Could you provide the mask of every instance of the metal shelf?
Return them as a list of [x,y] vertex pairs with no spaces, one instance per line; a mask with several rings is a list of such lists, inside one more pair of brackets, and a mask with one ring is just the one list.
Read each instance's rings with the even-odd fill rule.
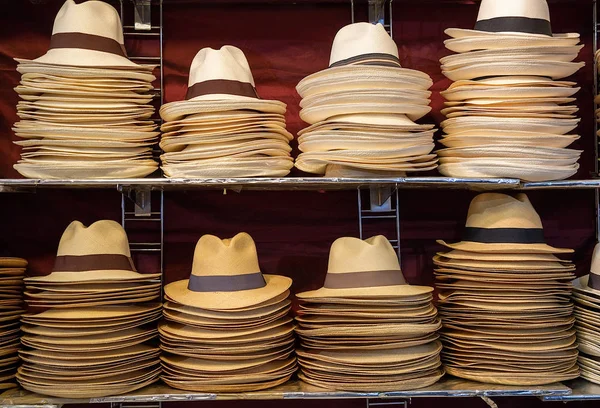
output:
[[565,402],[574,401],[585,401],[600,400],[600,386],[592,383],[584,379],[581,378],[565,383],[572,391],[572,393],[567,395],[549,395],[541,398],[545,401],[561,401]]
[[425,397],[503,397],[507,396],[558,397],[570,394],[570,389],[564,385],[558,383],[544,386],[524,386],[520,387],[489,384],[474,382],[448,377],[429,387],[410,391],[386,392],[353,392],[331,391],[309,385],[299,381],[292,381],[281,386],[263,391],[244,393],[194,393],[173,389],[161,383],[156,384],[130,394],[119,396],[88,399],[69,399],[46,397],[19,389],[9,390],[0,395],[0,406],[34,407],[39,408],[41,406],[54,407],[69,403],[124,403],[197,401],[218,400],[270,400],[293,399],[349,399],[364,398],[391,399]]

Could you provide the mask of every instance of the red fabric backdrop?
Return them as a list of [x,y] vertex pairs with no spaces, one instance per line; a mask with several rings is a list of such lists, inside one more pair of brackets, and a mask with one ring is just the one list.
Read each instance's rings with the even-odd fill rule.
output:
[[[304,76],[327,67],[332,39],[339,28],[350,22],[350,2],[280,2],[273,4],[254,2],[217,2],[164,0],[165,100],[172,101],[184,98],[189,64],[199,49],[230,44],[242,48],[250,62],[259,94],[264,98],[281,100],[288,104],[287,126],[293,134],[305,126],[298,117],[299,97],[293,88]],[[249,232],[257,243],[262,271],[294,277],[293,292],[321,286],[326,271],[329,246],[337,237],[358,235],[356,192],[247,192],[190,191],[165,193],[165,277],[167,282],[183,278],[190,272],[194,245],[201,234],[210,233],[229,238],[241,230]],[[0,196],[0,220],[4,233],[0,238],[0,251],[29,258],[31,274],[49,274],[60,235],[68,223],[76,218],[87,224],[102,218],[120,220],[120,194],[115,191],[41,191]],[[44,53],[48,45],[54,16],[63,1],[49,0],[41,6],[23,0],[16,2],[4,1],[0,24],[0,178],[20,177],[11,167],[19,159],[19,148],[11,143],[16,138],[9,128],[17,120],[15,108],[18,99],[13,90],[20,80],[12,57],[34,58]],[[400,192],[402,267],[408,281],[414,284],[433,284],[431,257],[442,248],[435,243],[436,239],[459,240],[472,192],[448,190],[405,190]],[[398,2],[394,3],[394,37],[399,47],[402,66],[427,72],[433,79],[433,112],[421,122],[438,124],[443,118],[439,111],[444,104],[439,92],[447,88],[450,82],[441,75],[438,59],[450,53],[443,47],[444,27],[472,27],[477,13],[477,5],[438,1]],[[528,193],[544,222],[546,239],[552,245],[576,248],[575,258],[580,275],[587,272],[594,243],[594,195],[592,191],[544,191]],[[591,1],[571,1],[551,4],[552,23],[555,32],[580,31],[585,46],[579,58],[587,64],[574,78],[583,88],[577,95],[582,121],[579,132],[583,138],[572,147],[585,149],[578,178],[588,178],[594,167],[593,142]],[[127,43],[130,55],[147,55],[155,51],[149,40],[134,40]],[[393,235],[393,225],[385,224],[370,228],[369,232]],[[531,406],[533,400],[502,400],[502,406]],[[156,259],[147,260],[138,267],[149,272],[157,268]],[[335,401],[335,406],[354,407],[365,402]],[[432,406],[439,400],[420,400],[416,405]],[[360,5],[357,18],[364,21],[365,9]],[[486,406],[479,400],[469,400],[473,406]],[[269,407],[281,402],[260,402]],[[286,402],[287,407],[301,402]]]

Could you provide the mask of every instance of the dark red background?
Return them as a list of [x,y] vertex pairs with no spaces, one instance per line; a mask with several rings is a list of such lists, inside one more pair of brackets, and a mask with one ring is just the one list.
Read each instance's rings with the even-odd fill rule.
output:
[[[208,46],[215,48],[228,44],[242,48],[250,62],[259,94],[264,98],[281,100],[288,104],[288,128],[293,134],[305,126],[298,117],[299,98],[294,88],[300,79],[327,66],[331,43],[337,30],[350,21],[350,2],[285,1],[273,2],[221,2],[164,0],[165,101],[183,99],[186,89],[189,64],[198,50]],[[320,287],[326,271],[329,246],[338,237],[358,234],[356,192],[248,192],[189,191],[165,193],[165,277],[167,282],[183,278],[190,273],[194,244],[206,232],[229,238],[241,230],[249,232],[257,243],[263,272],[282,274],[294,278],[293,292]],[[116,191],[38,191],[34,193],[0,194],[0,251],[30,259],[32,274],[49,273],[60,235],[68,223],[76,219],[88,224],[102,218],[120,220],[121,195]],[[18,99],[13,90],[20,80],[12,57],[34,58],[43,54],[48,46],[54,16],[63,1],[51,0],[35,5],[26,0],[13,1],[3,0],[0,18],[0,178],[20,177],[11,167],[19,159],[19,148],[11,143],[16,138],[9,128],[17,120],[15,108]],[[438,59],[448,54],[443,45],[443,30],[448,27],[473,27],[477,12],[476,4],[427,0],[398,1],[394,2],[394,38],[398,44],[402,66],[427,72],[434,80],[432,101],[433,113],[421,121],[438,124],[443,118],[439,112],[444,103],[438,92],[447,88],[450,82],[441,75]],[[473,191],[429,190],[400,190],[402,265],[405,275],[411,284],[433,284],[431,256],[441,249],[435,239],[458,240]],[[595,240],[593,191],[531,191],[530,197],[544,221],[546,240],[553,245],[574,248],[579,274],[587,273]],[[585,149],[578,178],[588,178],[594,170],[592,82],[592,2],[580,0],[551,3],[552,26],[555,32],[580,31],[585,47],[579,57],[588,64],[574,78],[583,89],[577,94],[582,120],[579,133],[583,138],[572,147]],[[156,51],[150,40],[134,40],[127,43],[130,55],[149,55]],[[415,400],[414,405],[430,406],[447,403],[483,407],[484,403],[478,400],[427,400]],[[531,406],[537,399],[499,399],[500,406]],[[323,406],[358,407],[365,401],[328,401]],[[392,237],[393,225],[385,224],[369,228],[371,235],[382,232]],[[141,270],[156,270],[156,258],[137,263]],[[274,407],[283,402],[235,403]],[[320,402],[285,402],[288,408]],[[365,20],[365,8],[358,6],[358,20]],[[134,233],[136,238],[147,234],[143,232]]]

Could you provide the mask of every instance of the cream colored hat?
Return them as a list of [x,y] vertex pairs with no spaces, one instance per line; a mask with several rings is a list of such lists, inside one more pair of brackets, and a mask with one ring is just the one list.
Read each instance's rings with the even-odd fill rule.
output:
[[205,235],[201,237],[196,246],[191,274],[189,279],[175,282],[165,286],[165,294],[171,299],[181,304],[211,310],[228,310],[242,308],[259,304],[275,297],[288,290],[292,282],[291,278],[275,275],[263,275],[260,270],[256,247],[252,237],[246,233],[240,233],[230,239],[221,239],[212,235]]
[[297,294],[298,299],[315,298],[363,297],[368,298],[374,297],[413,296],[429,293],[434,290],[430,287],[408,285],[403,276],[396,253],[389,241],[384,236],[378,235],[365,240],[351,237],[338,238],[333,244],[330,251],[329,264],[324,286],[320,289]]
[[[329,68],[313,74],[305,78],[298,84],[297,89],[300,95],[304,97],[310,94],[321,93],[320,88],[331,90],[331,84],[325,83],[330,79],[337,81],[342,77],[356,78],[366,74],[366,81],[378,75],[384,76],[386,81],[392,84],[388,89],[398,88],[398,82],[405,82],[407,78],[414,78],[413,85],[407,85],[406,88],[427,90],[433,83],[430,77],[426,74],[416,70],[401,68],[397,45],[381,24],[355,23],[346,26],[339,30],[334,39],[331,51]],[[340,85],[340,89],[347,89],[344,85]],[[355,87],[361,89],[360,84]]]
[[161,275],[141,274],[137,272],[131,258],[128,239],[126,233],[121,225],[114,221],[108,220],[101,220],[87,227],[78,221],[72,222],[66,229],[61,238],[58,248],[57,255],[52,273],[46,276],[27,278],[26,282],[46,282],[50,283],[61,282],[110,281],[127,280],[148,280]]
[[191,63],[186,100],[168,103],[162,106],[160,110],[161,117],[167,122],[181,119],[188,115],[202,113],[245,109],[267,113],[275,113],[284,114],[286,105],[282,102],[271,100],[261,100],[256,91],[253,77],[247,60],[243,52],[237,47],[226,45],[217,50],[210,48],[201,49]]
[[598,303],[600,303],[600,244],[596,244],[592,257],[592,261],[590,270],[590,274],[581,277],[577,279],[573,282],[573,289],[579,292],[584,292],[599,298]]
[[[534,37],[553,36],[551,26],[549,8],[546,0],[482,0],[474,30],[456,29],[452,28],[445,31],[450,37],[457,38],[483,36],[487,35],[489,36],[511,34],[527,37]],[[560,37],[565,37],[578,36],[578,34],[567,34]]]
[[78,4],[73,0],[66,0],[56,16],[54,23],[49,49],[46,54],[32,61],[38,63],[61,65],[100,67],[126,67],[141,68],[128,59],[124,46],[123,30],[119,14],[114,7],[102,1],[91,0]]
[[498,193],[482,193],[474,198],[469,207],[463,241],[453,244],[449,244],[441,240],[437,242],[452,249],[474,252],[491,253],[572,253],[573,249],[564,249],[551,247],[544,242],[542,221],[525,194],[519,194],[515,197]]

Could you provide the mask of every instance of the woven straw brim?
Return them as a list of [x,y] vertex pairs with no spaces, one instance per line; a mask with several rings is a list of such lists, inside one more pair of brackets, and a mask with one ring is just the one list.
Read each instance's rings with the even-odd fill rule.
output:
[[446,372],[457,377],[479,382],[506,385],[522,386],[545,385],[577,378],[579,375],[579,368],[575,365],[570,373],[558,375],[535,373],[520,376],[514,373],[477,371],[461,369],[448,366],[445,366]]
[[283,102],[271,100],[247,99],[239,100],[232,99],[228,100],[198,101],[178,101],[165,104],[160,109],[160,115],[164,120],[168,122],[182,119],[188,115],[200,113],[214,113],[222,111],[249,110],[267,113],[284,114],[286,111],[286,106]]
[[160,274],[141,274],[133,271],[117,270],[95,270],[91,271],[65,272],[57,271],[45,276],[27,278],[26,282],[31,283],[50,283],[83,282],[97,282],[108,281],[117,282],[120,280],[127,280],[132,282],[139,281],[145,281],[160,278]]
[[315,299],[320,298],[343,298],[348,297],[357,298],[361,298],[396,297],[406,297],[424,295],[432,292],[433,288],[424,286],[404,285],[395,285],[393,286],[369,287],[360,288],[332,289],[323,287],[317,290],[298,293],[296,296],[301,300],[309,298]]

